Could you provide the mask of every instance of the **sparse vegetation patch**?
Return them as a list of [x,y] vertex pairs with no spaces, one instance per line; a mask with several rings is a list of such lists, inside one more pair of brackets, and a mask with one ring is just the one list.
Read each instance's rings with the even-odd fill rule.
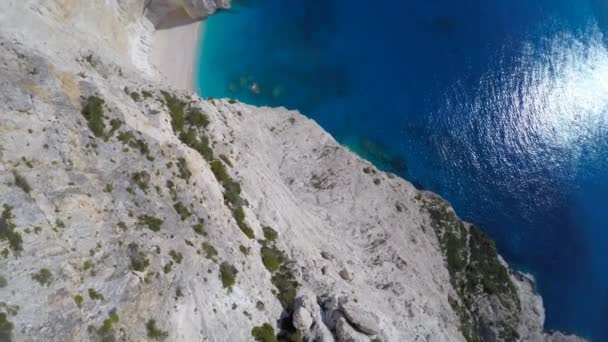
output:
[[104,296],[98,292],[94,289],[93,288],[89,288],[88,291],[89,297],[93,300],[104,300]]
[[154,159],[151,154],[148,144],[142,139],[136,138],[132,131],[124,131],[120,132],[117,138],[120,141],[125,145],[137,150],[149,160],[149,161],[153,161]]
[[155,232],[156,232],[160,231],[163,220],[160,219],[149,215],[139,215],[138,220],[139,224],[145,226],[149,229]]
[[79,294],[74,296],[74,301],[76,305],[80,308],[81,307],[84,300],[83,296]]
[[128,250],[130,261],[130,268],[135,271],[142,272],[149,266],[149,261],[145,254],[139,250],[139,245],[133,242],[128,245]]
[[244,211],[242,207],[238,207],[237,209],[233,211],[233,215],[236,221],[238,226],[241,230],[248,238],[252,239],[256,238],[255,237],[253,230],[249,227],[245,221],[245,216]]
[[233,166],[229,159],[226,155],[222,154],[220,154],[219,157],[224,163],[230,167],[234,167]]
[[204,128],[209,124],[208,117],[198,109],[190,106],[184,101],[166,91],[161,91],[163,96],[171,117],[171,124],[176,134],[183,143],[195,150],[208,161],[213,160],[213,152],[210,146],[208,138],[203,133],[197,133],[198,129]]
[[277,341],[273,327],[269,324],[265,323],[261,326],[257,326],[252,329],[251,334],[255,341],[260,342],[275,342]]
[[149,186],[150,179],[150,175],[145,171],[139,171],[141,172],[136,172],[132,174],[132,179],[135,184],[145,193],[147,193]]
[[9,247],[13,252],[17,254],[23,250],[23,243],[22,238],[20,233],[15,231],[16,227],[12,220],[13,220],[12,207],[4,204],[2,213],[0,217],[0,241],[8,241]]
[[216,261],[216,258],[218,254],[217,250],[215,249],[213,245],[212,245],[208,242],[203,242],[202,244],[202,248],[205,253],[206,258],[211,260]]
[[171,116],[171,126],[181,141],[189,147],[195,150],[204,158],[208,161],[213,160],[213,152],[207,136],[196,130],[204,129],[209,124],[209,120],[206,114],[205,114],[197,108],[192,107],[177,97],[163,90],[162,92],[165,102]]
[[179,215],[182,221],[183,221],[189,218],[192,214],[181,202],[175,202],[173,206],[176,211]]
[[114,324],[118,323],[119,317],[117,313],[113,309],[110,313],[108,318],[104,320],[102,326],[97,330],[97,334],[102,342],[106,342],[115,341],[114,332]]
[[21,175],[16,171],[14,171],[13,174],[15,182],[15,185],[25,192],[25,193],[30,194],[31,190],[32,190],[26,178]]
[[31,275],[32,279],[33,279],[43,286],[47,286],[48,287],[53,281],[53,276],[50,270],[46,269],[47,268],[42,268],[37,272]]
[[232,287],[235,283],[236,279],[236,275],[238,274],[238,270],[232,265],[226,262],[223,262],[220,266],[220,278],[222,282],[223,287],[229,289],[230,291]]
[[197,223],[199,224],[196,224],[192,227],[196,234],[203,235],[201,236],[206,236],[207,234],[202,223]]
[[14,326],[12,322],[8,320],[7,315],[8,314],[0,312],[0,341],[4,341],[9,342],[12,340],[12,331]]
[[163,266],[163,272],[166,274],[170,273],[174,264],[174,262],[173,261],[169,261],[168,263]]
[[226,202],[231,205],[232,208],[236,208],[242,205],[244,202],[240,196],[241,192],[241,188],[240,184],[232,179],[229,175],[221,160],[213,160],[210,164],[212,172],[213,172],[216,178],[224,188],[224,197]]
[[271,228],[265,230],[265,234],[266,240],[262,242],[261,255],[263,263],[267,270],[272,274],[271,281],[278,291],[275,294],[285,309],[289,311],[295,298],[299,284],[296,280],[290,265],[290,261],[286,254],[275,245],[278,238],[278,233]]
[[284,253],[274,246],[270,247],[264,245],[261,249],[262,260],[264,265],[268,271],[272,273],[277,271],[281,265],[287,261],[287,259],[284,254]]
[[191,107],[188,111],[188,114],[186,118],[187,122],[192,126],[206,128],[209,124],[209,120],[207,115],[202,112],[199,108]]
[[151,320],[148,320],[145,326],[146,326],[147,336],[152,339],[158,340],[162,340],[168,337],[168,333],[162,330],[156,326],[156,321],[153,319],[149,319]]
[[179,264],[181,263],[183,259],[183,255],[181,252],[177,252],[174,250],[170,250],[169,254],[176,263]]
[[104,109],[103,109],[105,101],[97,96],[90,96],[85,102],[81,113],[82,113],[88,124],[88,126],[95,136],[99,138],[105,138],[105,132],[106,126],[104,120]]
[[178,161],[177,165],[179,173],[179,177],[186,180],[189,180],[192,174],[185,159],[185,158],[180,157],[179,159],[178,157]]
[[245,245],[240,245],[239,248],[240,252],[245,255],[249,255],[250,251],[250,248],[243,246]]
[[272,228],[267,226],[263,228],[263,231],[265,239],[269,242],[275,242],[278,238],[278,233]]
[[129,94],[132,100],[136,102],[137,102],[141,101],[141,97],[139,93],[135,91],[134,91]]

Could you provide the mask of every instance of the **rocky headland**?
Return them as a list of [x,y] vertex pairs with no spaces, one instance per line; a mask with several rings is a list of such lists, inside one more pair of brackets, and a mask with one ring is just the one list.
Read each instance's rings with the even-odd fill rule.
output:
[[[543,332],[544,310],[531,278],[512,270],[498,255],[493,241],[477,228],[459,219],[449,204],[433,193],[419,191],[405,180],[379,170],[338,143],[316,123],[297,112],[279,108],[260,108],[225,99],[204,99],[162,77],[169,71],[151,61],[155,31],[192,23],[229,6],[229,0],[47,0],[8,0],[0,2],[0,327],[0,341],[430,341],[582,341],[575,336]],[[165,54],[184,53],[175,47]]]

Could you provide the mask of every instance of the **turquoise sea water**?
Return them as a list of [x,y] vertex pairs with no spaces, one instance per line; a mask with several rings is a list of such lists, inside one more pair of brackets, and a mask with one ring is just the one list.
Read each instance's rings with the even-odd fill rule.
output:
[[[450,200],[462,218],[477,224],[496,239],[500,251],[512,265],[535,275],[547,310],[546,328],[578,333],[595,341],[608,341],[608,38],[608,1],[604,0],[411,0],[374,2],[359,0],[240,0],[232,10],[211,17],[207,22],[198,74],[199,93],[204,96],[237,98],[246,103],[296,108],[317,121],[338,139],[382,168],[398,173],[419,187],[435,191]],[[256,83],[259,93],[250,90]]]

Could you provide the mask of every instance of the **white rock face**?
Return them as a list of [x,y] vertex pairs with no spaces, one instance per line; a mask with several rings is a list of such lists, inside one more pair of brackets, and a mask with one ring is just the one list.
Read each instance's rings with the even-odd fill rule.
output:
[[[9,1],[0,2],[0,187],[0,277],[0,328],[0,339],[19,341],[86,341],[111,340],[142,341],[157,338],[172,341],[252,341],[252,329],[267,324],[277,333],[321,341],[464,341],[462,313],[455,309],[464,303],[455,288],[436,229],[437,219],[424,203],[435,199],[402,179],[380,171],[339,144],[313,121],[285,108],[259,108],[224,100],[204,101],[193,94],[169,90],[152,79],[142,58],[151,25],[144,15],[145,1],[127,0],[88,1],[83,0]],[[507,272],[516,291],[513,321],[519,337],[499,340],[544,341],[578,341],[576,337],[542,333],[544,309],[529,280]],[[491,341],[494,331],[473,331],[478,340]],[[496,320],[505,316],[500,306],[483,319]]]

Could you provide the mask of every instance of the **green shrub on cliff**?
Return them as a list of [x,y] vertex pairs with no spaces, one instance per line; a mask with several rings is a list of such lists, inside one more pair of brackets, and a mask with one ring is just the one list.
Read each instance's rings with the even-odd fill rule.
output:
[[147,193],[149,185],[150,179],[150,175],[145,171],[139,171],[141,172],[136,172],[132,174],[132,181],[145,193]]
[[224,288],[231,290],[232,286],[235,284],[236,278],[237,273],[238,275],[238,270],[233,266],[227,262],[223,262],[220,266],[220,279]]
[[205,253],[206,258],[212,260],[212,261],[216,261],[216,256],[217,258],[218,253],[214,246],[212,245],[208,242],[203,242],[202,244],[202,248]]
[[90,299],[95,300],[104,300],[104,296],[98,292],[94,289],[89,287],[88,292]]
[[9,247],[14,253],[18,253],[23,250],[23,241],[20,233],[15,231],[16,227],[12,220],[14,218],[12,212],[12,207],[4,204],[2,213],[0,217],[0,241],[8,241]]
[[16,171],[14,171],[13,174],[15,182],[15,185],[25,192],[25,193],[30,194],[31,190],[32,190],[26,178],[21,175]]
[[130,268],[135,271],[142,272],[149,266],[149,261],[145,254],[139,250],[138,244],[133,242],[128,245],[128,249],[130,261]]
[[0,312],[0,341],[6,342],[10,342],[12,339],[12,331],[14,326],[13,323],[8,320],[7,315],[8,314]]
[[155,157],[152,157],[151,152],[147,143],[143,139],[139,139],[135,137],[134,133],[131,131],[124,131],[119,133],[117,139],[123,143],[123,144],[128,146],[139,151],[141,154],[146,156],[149,161],[153,161]]
[[206,128],[209,124],[209,120],[206,114],[203,113],[200,109],[193,107],[192,107],[188,110],[188,114],[186,118],[187,122],[191,125],[197,127],[201,127]]
[[103,138],[105,137],[105,125],[103,115],[104,113],[103,108],[105,101],[97,96],[90,96],[85,102],[83,108],[81,112],[87,122],[90,129],[96,137]]
[[286,260],[284,253],[274,246],[270,247],[264,245],[261,249],[261,254],[263,263],[267,270],[272,273],[278,270],[279,268]]
[[255,237],[253,230],[249,227],[245,221],[245,215],[244,211],[242,207],[239,207],[233,211],[233,215],[236,221],[238,226],[243,233],[250,239],[254,239]]
[[183,221],[189,218],[192,214],[181,202],[178,202],[174,203],[173,207],[175,210],[179,215],[182,221]]
[[163,220],[160,219],[149,215],[140,215],[138,218],[138,223],[141,225],[145,226],[149,229],[155,232],[156,232],[160,231]]
[[240,184],[232,179],[229,175],[222,161],[220,160],[213,160],[210,164],[212,172],[213,172],[216,178],[222,185],[224,189],[224,200],[234,208],[241,206],[244,202],[240,196],[241,192],[241,188]]
[[138,102],[141,100],[141,97],[139,93],[135,91],[134,91],[130,93],[130,97],[131,97],[133,101]]
[[177,97],[165,91],[161,91],[162,94],[165,100],[165,104],[169,110],[169,113],[171,117],[171,122],[173,127],[176,132],[182,132],[184,128],[185,120],[185,108],[187,103],[181,100]]
[[38,272],[31,275],[32,279],[36,280],[40,285],[49,287],[48,286],[53,282],[53,276],[50,270],[46,269],[47,268],[43,268],[38,271]]
[[156,321],[153,319],[149,319],[151,320],[148,320],[145,326],[146,326],[147,336],[152,339],[159,340],[165,339],[165,338],[169,336],[167,332],[163,331],[156,326]]
[[269,324],[265,322],[262,326],[258,326],[254,327],[251,331],[251,333],[256,342],[276,342],[277,340],[274,331],[273,327]]
[[79,308],[81,307],[84,300],[83,296],[79,294],[73,297],[75,303]]
[[269,242],[275,242],[278,238],[278,233],[272,228],[267,226],[263,228],[263,231],[265,239]]

